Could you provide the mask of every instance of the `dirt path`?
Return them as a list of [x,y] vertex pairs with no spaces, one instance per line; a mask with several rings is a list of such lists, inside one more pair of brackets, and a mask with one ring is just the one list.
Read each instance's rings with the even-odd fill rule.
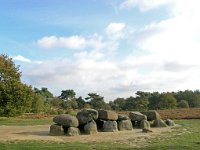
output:
[[94,142],[111,141],[123,144],[136,145],[140,145],[140,144],[144,145],[146,143],[147,145],[150,138],[154,138],[161,134],[161,133],[174,131],[173,130],[173,129],[169,127],[163,128],[152,128],[153,133],[143,133],[142,134],[141,129],[134,129],[131,131],[108,132],[100,132],[97,134],[93,135],[89,135],[71,136],[73,137],[65,136],[49,136],[49,125],[38,125],[34,126],[0,126],[0,141],[21,140],[32,140],[43,141],[64,142],[69,142],[76,141],[84,143],[90,142]]

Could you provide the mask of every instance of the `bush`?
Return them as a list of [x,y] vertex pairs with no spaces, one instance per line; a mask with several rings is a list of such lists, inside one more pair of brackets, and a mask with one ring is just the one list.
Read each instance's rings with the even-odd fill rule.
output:
[[57,114],[64,114],[66,112],[62,109],[58,109],[57,112]]
[[177,107],[180,108],[189,108],[189,105],[187,101],[185,100],[181,100],[180,102],[179,100]]

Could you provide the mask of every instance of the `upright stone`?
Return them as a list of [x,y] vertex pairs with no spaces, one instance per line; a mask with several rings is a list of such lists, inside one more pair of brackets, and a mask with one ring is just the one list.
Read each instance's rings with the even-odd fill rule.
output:
[[54,124],[50,126],[50,135],[56,136],[63,135],[64,135],[64,133],[63,129],[61,125]]
[[75,117],[68,114],[63,114],[59,115],[53,118],[53,121],[58,124],[61,125],[65,126],[66,127],[78,127],[79,123],[78,125],[78,119]]
[[98,111],[99,115],[99,119],[106,120],[116,121],[118,118],[118,116],[116,112],[108,110],[100,110]]
[[130,130],[131,130],[133,129],[132,125],[131,120],[122,120],[118,122],[118,127],[119,131]]
[[147,120],[147,117],[139,112],[130,112],[129,114],[129,118],[133,121],[135,121],[139,122],[143,120]]
[[75,136],[80,135],[80,131],[79,128],[71,127],[69,127],[67,131],[67,135],[70,136]]
[[86,134],[94,134],[98,133],[97,128],[96,122],[93,120],[92,121],[88,123],[84,126],[84,130]]
[[103,125],[103,131],[106,132],[117,132],[118,131],[117,122],[115,121],[105,121]]
[[143,129],[150,129],[150,123],[146,120],[142,120],[140,123],[140,128]]

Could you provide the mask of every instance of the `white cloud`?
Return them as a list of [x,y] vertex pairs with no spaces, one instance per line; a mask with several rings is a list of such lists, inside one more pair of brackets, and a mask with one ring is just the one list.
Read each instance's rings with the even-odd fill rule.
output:
[[85,45],[86,47],[86,42],[85,38],[84,38],[80,36],[73,36],[69,37],[60,37],[59,39],[59,43],[60,47],[64,47],[72,49],[84,49]]
[[[54,36],[44,42],[48,48],[57,47],[62,47],[76,49],[83,47],[83,51],[77,51],[70,60],[63,58],[45,61],[39,65],[35,64],[31,67],[22,72],[28,79],[27,81],[31,84],[38,87],[45,86],[51,89],[56,95],[60,94],[59,92],[64,89],[74,89],[79,95],[86,96],[87,93],[92,92],[97,92],[105,96],[107,100],[112,100],[112,99],[120,96],[127,97],[134,94],[134,92],[138,90],[147,91],[166,91],[192,89],[198,89],[200,84],[199,75],[200,77],[200,63],[199,59],[200,51],[200,20],[199,22],[200,15],[198,6],[200,2],[193,0],[189,2],[184,0],[168,0],[171,4],[171,18],[152,23],[139,28],[129,34],[124,34],[124,29],[127,33],[126,23],[110,23],[105,29],[106,35],[93,34],[87,37],[78,36],[72,40],[69,41],[70,37],[63,37],[63,38]],[[121,41],[120,40],[122,37],[128,39],[141,53],[137,54],[133,53],[128,55],[123,59],[113,59],[115,53],[109,53],[108,50],[116,50]],[[140,10],[145,11],[167,4],[168,2],[164,0],[159,1],[153,0],[149,0],[133,1],[129,0],[129,6],[136,6],[140,8]],[[74,47],[72,43],[78,43],[78,47]]]
[[44,37],[37,41],[38,46],[42,47],[43,48],[50,48],[48,49],[53,48],[60,47],[72,49],[84,49],[86,45],[86,41],[84,37],[78,36],[63,37],[51,36],[48,36]]
[[37,41],[37,43],[40,47],[45,48],[52,48],[57,46],[58,45],[58,41],[59,41],[57,37],[55,36],[51,36],[47,37],[44,37],[41,39]]
[[30,63],[31,63],[31,60],[20,55],[16,55],[18,56],[14,56],[13,59],[19,61]]
[[125,0],[120,4],[120,8],[122,9],[126,8],[130,9],[131,8],[137,7],[141,10],[139,11],[146,11],[157,8],[157,7],[167,4],[169,4],[175,0]]
[[122,38],[124,34],[123,35],[123,31],[126,25],[125,23],[110,23],[106,28],[105,30],[107,35],[112,39],[117,39]]
[[133,82],[133,87],[135,84],[135,89],[142,89],[163,91],[166,90],[171,90],[198,89],[198,86],[200,83],[197,78],[200,74],[200,63],[199,59],[200,51],[199,52],[200,46],[200,22],[198,18],[200,18],[200,12],[198,7],[200,2],[196,0],[188,1],[182,0],[173,1],[173,7],[171,7],[171,18],[166,19],[159,22],[152,23],[145,26],[137,30],[132,34],[130,36],[130,41],[136,45],[140,51],[144,52],[143,55],[135,57],[130,57],[126,59],[126,67],[136,67],[140,66],[140,69],[136,69],[136,71],[139,75],[137,82]]
[[35,64],[39,64],[43,62],[41,61],[33,61],[29,59],[24,57],[25,56],[18,55],[16,56],[11,57],[13,58],[13,60],[21,62],[30,63]]

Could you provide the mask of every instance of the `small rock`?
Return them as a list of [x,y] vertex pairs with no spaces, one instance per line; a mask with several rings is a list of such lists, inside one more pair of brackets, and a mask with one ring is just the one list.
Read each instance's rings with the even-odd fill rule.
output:
[[169,119],[168,119],[164,122],[169,126],[175,126],[175,124],[173,120]]
[[142,128],[142,132],[146,133],[150,132],[154,132],[152,130],[144,128],[143,130]]
[[161,119],[156,119],[158,120],[154,120],[153,123],[153,127],[167,127],[167,124]]

